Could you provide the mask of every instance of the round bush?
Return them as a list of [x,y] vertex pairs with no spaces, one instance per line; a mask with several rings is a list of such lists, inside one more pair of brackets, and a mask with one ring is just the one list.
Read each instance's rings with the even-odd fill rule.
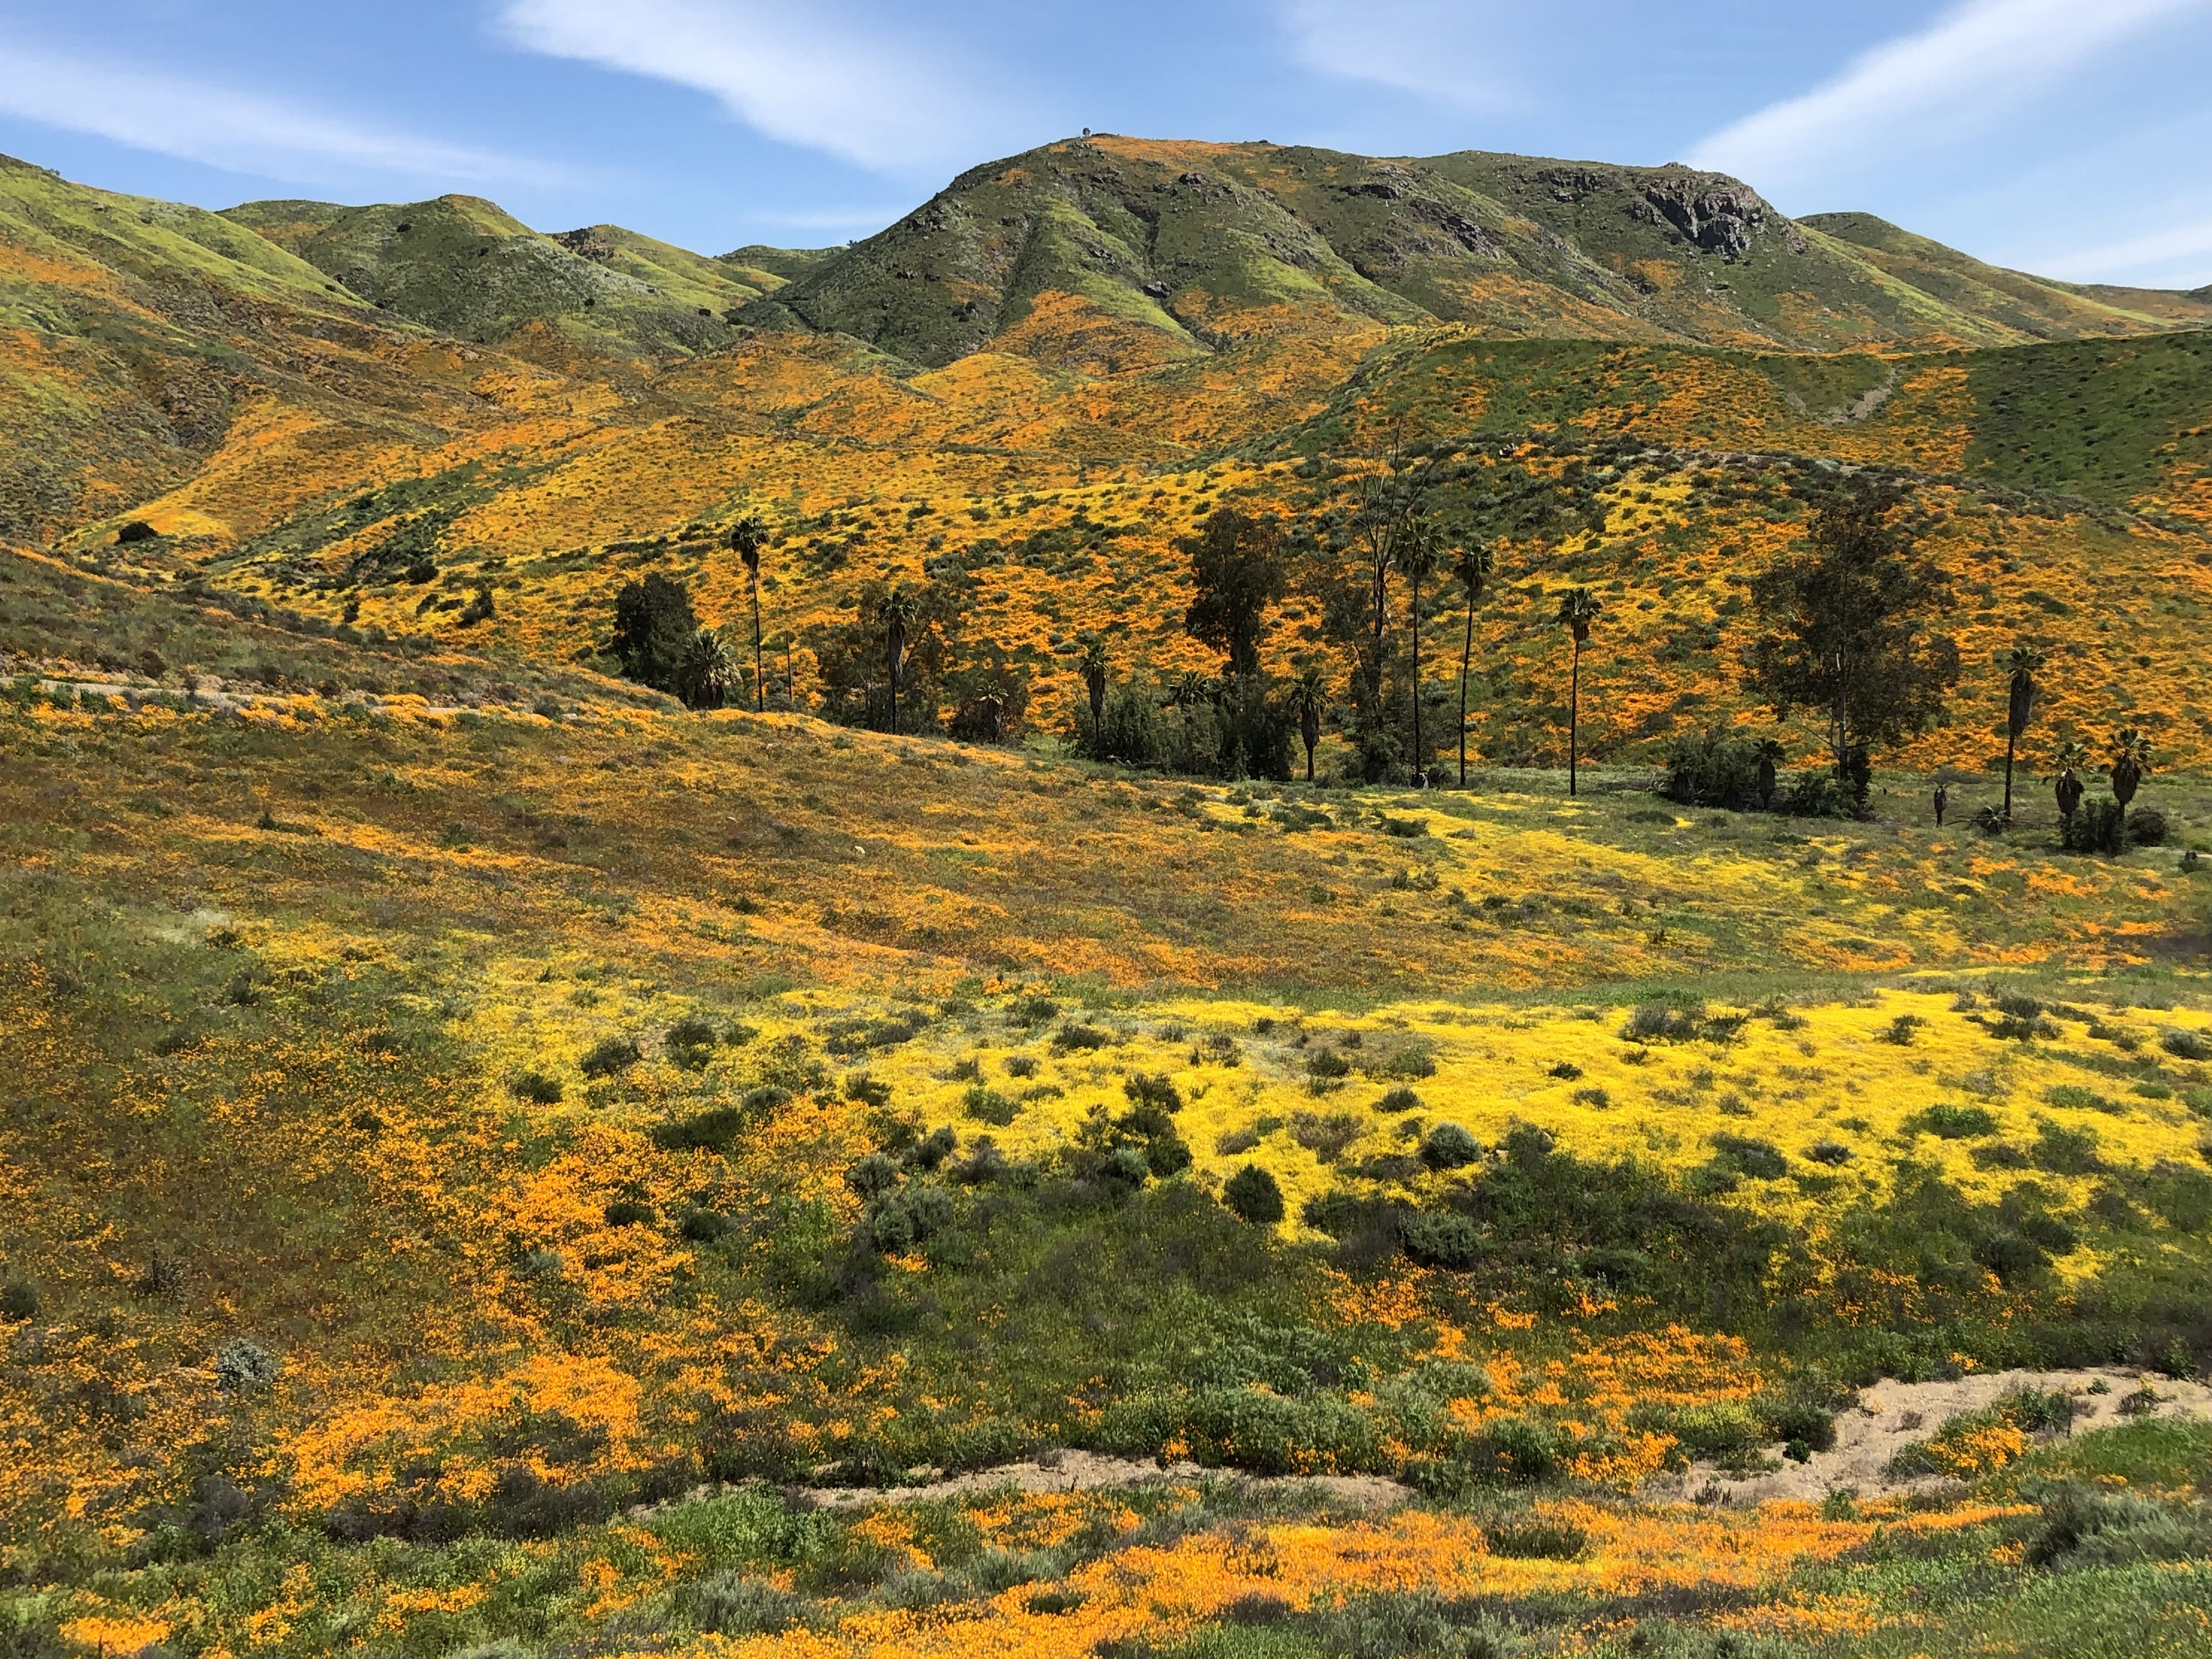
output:
[[1400,1084],[1387,1091],[1376,1101],[1375,1109],[1380,1112],[1395,1114],[1421,1109],[1424,1103],[1419,1095],[1408,1086]]
[[230,1393],[268,1386],[281,1375],[282,1364],[258,1344],[242,1337],[231,1339],[218,1352],[214,1368],[218,1385]]
[[1474,1162],[1480,1156],[1480,1147],[1470,1133],[1457,1124],[1447,1122],[1435,1126],[1423,1141],[1419,1156],[1432,1168],[1440,1170],[1462,1167]]
[[1223,1193],[1227,1206],[1243,1221],[1256,1225],[1273,1226],[1281,1222],[1286,1211],[1279,1184],[1270,1172],[1257,1164],[1247,1164],[1228,1181]]
[[516,1098],[530,1103],[549,1105],[559,1103],[563,1099],[564,1087],[558,1079],[534,1070],[526,1070],[515,1076],[509,1087]]

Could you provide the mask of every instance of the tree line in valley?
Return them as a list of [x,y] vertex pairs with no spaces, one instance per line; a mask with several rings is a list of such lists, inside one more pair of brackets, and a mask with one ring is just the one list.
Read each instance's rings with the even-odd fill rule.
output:
[[[1501,578],[1497,551],[1431,458],[1360,477],[1346,496],[1309,515],[1219,506],[1176,545],[1188,561],[1192,593],[1182,630],[1218,656],[1217,671],[1156,677],[1121,661],[1110,633],[1090,632],[1078,640],[1083,693],[1065,730],[1078,753],[1100,762],[1199,776],[1314,781],[1324,729],[1343,737],[1349,763],[1334,782],[1466,787],[1470,688],[1481,677],[1477,626]],[[1810,512],[1801,544],[1748,580],[1754,631],[1737,665],[1743,686],[1781,721],[1808,714],[1822,732],[1825,764],[1783,784],[1781,740],[1722,729],[1677,743],[1669,758],[1666,792],[1685,804],[1830,816],[1864,811],[1875,757],[1942,720],[1962,672],[1959,650],[1942,624],[1957,603],[1948,578],[1919,546],[1921,521],[1895,481],[1874,473],[1820,475],[1800,487]],[[1016,740],[1031,726],[1033,662],[967,627],[977,578],[956,557],[932,560],[926,581],[865,583],[847,620],[805,632],[810,711],[845,725],[990,743]],[[627,674],[700,708],[802,707],[790,633],[763,641],[760,562],[772,535],[759,517],[746,515],[727,534],[749,576],[749,614],[720,630],[702,626],[683,584],[655,574],[617,595],[613,649]],[[2127,806],[2150,763],[2147,740],[2128,727],[2111,739],[2112,801],[2081,810],[2091,750],[2072,739],[2056,750],[2054,783],[2069,842],[2114,850],[2131,835]],[[1571,794],[1579,788],[1583,653],[1601,641],[1606,605],[1597,591],[1577,582],[1546,592],[1567,689],[1562,744]],[[2033,721],[2047,653],[2023,641],[2003,658],[2008,702],[2003,807],[1981,813],[1984,828],[2010,823],[2018,747]],[[1287,600],[1309,621],[1287,674],[1267,668]],[[1448,621],[1457,637],[1443,665],[1424,659],[1424,641]],[[2148,840],[2163,826],[2150,814],[2133,833]]]

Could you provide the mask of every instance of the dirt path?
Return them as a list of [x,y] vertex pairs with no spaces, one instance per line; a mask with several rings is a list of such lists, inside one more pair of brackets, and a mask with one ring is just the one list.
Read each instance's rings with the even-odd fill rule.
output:
[[[1895,1478],[1888,1473],[1888,1462],[1899,1448],[1936,1433],[1951,1417],[1986,1407],[2007,1393],[2024,1389],[2066,1391],[2077,1401],[2075,1431],[2112,1426],[2128,1419],[2117,1410],[2121,1401],[2148,1384],[2161,1399],[2144,1414],[2167,1419],[2212,1420],[2212,1388],[2120,1368],[2047,1371],[2015,1370],[1966,1376],[1954,1381],[1907,1383],[1886,1378],[1862,1392],[1860,1404],[1838,1415],[1836,1447],[1801,1465],[1784,1459],[1780,1445],[1766,1449],[1766,1455],[1783,1463],[1778,1472],[1739,1479],[1723,1474],[1710,1464],[1698,1464],[1666,1483],[1686,1498],[1707,1495],[1729,1505],[1750,1505],[1782,1498],[1818,1501],[1832,1490],[1850,1489],[1863,1496],[1900,1491],[1938,1490],[1948,1483],[1941,1477]],[[2101,1395],[2087,1392],[2100,1380],[2110,1390]]]
[[1392,1508],[1413,1497],[1412,1490],[1383,1476],[1255,1476],[1227,1469],[1206,1469],[1188,1461],[1163,1465],[1154,1461],[1121,1458],[1076,1450],[1043,1452],[1036,1459],[993,1468],[920,1486],[890,1488],[801,1488],[799,1496],[821,1508],[846,1509],[883,1504],[915,1504],[1010,1488],[1027,1492],[1064,1492],[1205,1479],[1223,1480],[1252,1488],[1294,1487],[1324,1492],[1340,1503],[1368,1510]]

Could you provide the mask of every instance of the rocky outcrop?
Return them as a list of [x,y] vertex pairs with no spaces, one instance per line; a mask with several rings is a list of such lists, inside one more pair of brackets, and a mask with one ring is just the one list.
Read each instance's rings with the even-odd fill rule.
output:
[[1639,216],[1652,222],[1667,222],[1698,248],[1733,262],[1752,251],[1755,240],[1778,229],[1783,232],[1792,252],[1803,252],[1804,241],[1796,227],[1746,185],[1711,176],[1686,173],[1650,179],[1644,185]]

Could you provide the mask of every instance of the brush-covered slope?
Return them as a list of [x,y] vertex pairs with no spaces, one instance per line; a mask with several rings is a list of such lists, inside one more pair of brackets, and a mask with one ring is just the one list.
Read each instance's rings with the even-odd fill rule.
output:
[[531,323],[552,323],[578,342],[626,352],[696,351],[725,343],[728,327],[721,313],[775,285],[761,272],[749,272],[611,225],[551,236],[538,234],[482,198],[453,194],[429,201],[351,209],[301,201],[259,201],[228,210],[222,216],[276,243],[373,303],[448,336],[490,343]]
[[1162,143],[1103,137],[1056,143],[971,170],[897,225],[828,258],[747,314],[854,334],[896,355],[934,366],[991,345],[1087,367],[1139,367],[1262,332],[1334,332],[1386,324],[1460,322],[1497,333],[1675,340],[1808,349],[1934,337],[1972,344],[2159,329],[2166,320],[2000,272],[1916,238],[1910,257],[1790,222],[1738,179],[1680,167],[1638,168],[1469,152],[1432,158],[1384,160],[1304,147]]

